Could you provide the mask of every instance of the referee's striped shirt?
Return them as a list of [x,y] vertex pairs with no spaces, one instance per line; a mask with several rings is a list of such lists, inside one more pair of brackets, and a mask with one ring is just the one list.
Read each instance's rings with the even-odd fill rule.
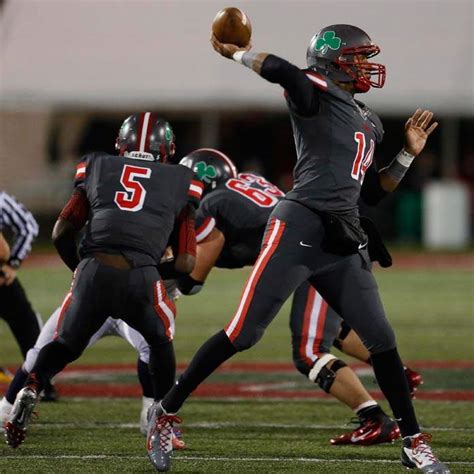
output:
[[31,249],[32,242],[38,234],[39,226],[31,213],[20,203],[16,199],[5,192],[0,191],[0,232],[7,228],[14,233],[14,241],[11,247],[11,260],[16,260],[22,261],[27,256]]

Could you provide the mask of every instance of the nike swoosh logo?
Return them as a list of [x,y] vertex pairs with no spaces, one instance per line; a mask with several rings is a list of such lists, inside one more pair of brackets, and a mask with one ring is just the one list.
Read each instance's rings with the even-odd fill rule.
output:
[[23,410],[20,415],[17,419],[18,420],[16,420],[18,424],[23,424],[25,415],[25,411]]
[[300,245],[304,247],[312,247],[312,245],[308,244],[306,244],[302,241],[300,241]]
[[360,250],[366,247],[367,246],[367,242],[363,243],[365,244],[359,244],[358,249]]
[[355,443],[366,438],[369,433],[364,433],[363,435],[359,436],[352,435],[351,438],[351,442]]

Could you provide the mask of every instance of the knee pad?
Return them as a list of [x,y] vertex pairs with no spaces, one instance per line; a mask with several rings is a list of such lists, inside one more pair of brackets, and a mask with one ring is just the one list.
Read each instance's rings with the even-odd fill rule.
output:
[[[310,371],[308,377],[311,381],[316,383],[327,393],[329,393],[331,387],[334,382],[336,376],[336,372],[340,369],[346,366],[346,363],[341,360],[337,359],[334,355],[330,354],[326,354],[319,358],[316,362],[313,367]],[[327,364],[334,359],[334,361],[330,369],[329,367],[328,369]]]

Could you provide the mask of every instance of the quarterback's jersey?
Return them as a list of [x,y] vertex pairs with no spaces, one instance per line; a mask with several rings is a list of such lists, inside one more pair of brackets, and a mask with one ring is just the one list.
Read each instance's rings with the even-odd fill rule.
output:
[[159,263],[180,211],[189,203],[197,207],[202,194],[203,184],[193,178],[193,171],[186,167],[114,156],[103,153],[92,153],[85,156],[77,166],[75,185],[85,190],[90,206],[90,214],[80,249],[81,257],[98,251],[124,254],[138,266]]
[[353,215],[357,216],[357,203],[365,173],[371,164],[376,144],[382,140],[383,130],[380,119],[364,104],[354,99],[352,95],[335,85],[331,80],[312,71],[304,72],[317,89],[319,109],[316,114],[309,116],[300,116],[292,106],[291,99],[287,96],[297,155],[297,161],[294,171],[294,188],[287,194],[287,198],[296,201],[318,211],[325,211]]
[[204,240],[215,227],[224,234],[225,240],[224,247],[215,265],[222,268],[238,268],[248,265],[253,265],[259,253],[262,239],[268,218],[274,207],[284,195],[282,191],[262,177],[251,173],[240,173],[237,178],[229,179],[203,198],[196,214],[196,239],[198,243]]

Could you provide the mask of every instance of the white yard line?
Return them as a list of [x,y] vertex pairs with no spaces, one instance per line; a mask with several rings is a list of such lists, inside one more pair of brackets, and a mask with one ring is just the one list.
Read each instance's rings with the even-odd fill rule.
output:
[[[183,425],[184,429],[188,428],[207,429],[215,430],[219,429],[228,428],[263,429],[267,428],[274,429],[290,429],[321,430],[330,429],[349,430],[357,425],[346,425],[342,424],[336,425],[310,424],[259,423],[244,423],[222,422],[185,422]],[[32,429],[59,429],[68,428],[97,429],[101,428],[120,429],[138,429],[139,423],[86,422],[68,423],[48,423],[34,422],[31,426]],[[422,429],[430,431],[449,432],[474,432],[474,427],[448,427],[422,426]]]
[[[236,461],[245,462],[291,462],[316,463],[374,463],[383,464],[387,463],[394,464],[399,464],[400,460],[388,459],[363,459],[345,458],[341,459],[319,458],[311,458],[301,457],[297,458],[291,457],[269,457],[215,456],[200,456],[179,454],[173,459],[184,461],[215,461],[219,462],[226,461],[232,462]],[[0,459],[20,459],[24,460],[31,459],[50,459],[93,460],[125,459],[140,460],[146,459],[145,455],[141,456],[119,455],[20,455],[16,456],[12,455],[5,455]],[[445,461],[451,465],[474,465],[474,462],[462,461]]]

